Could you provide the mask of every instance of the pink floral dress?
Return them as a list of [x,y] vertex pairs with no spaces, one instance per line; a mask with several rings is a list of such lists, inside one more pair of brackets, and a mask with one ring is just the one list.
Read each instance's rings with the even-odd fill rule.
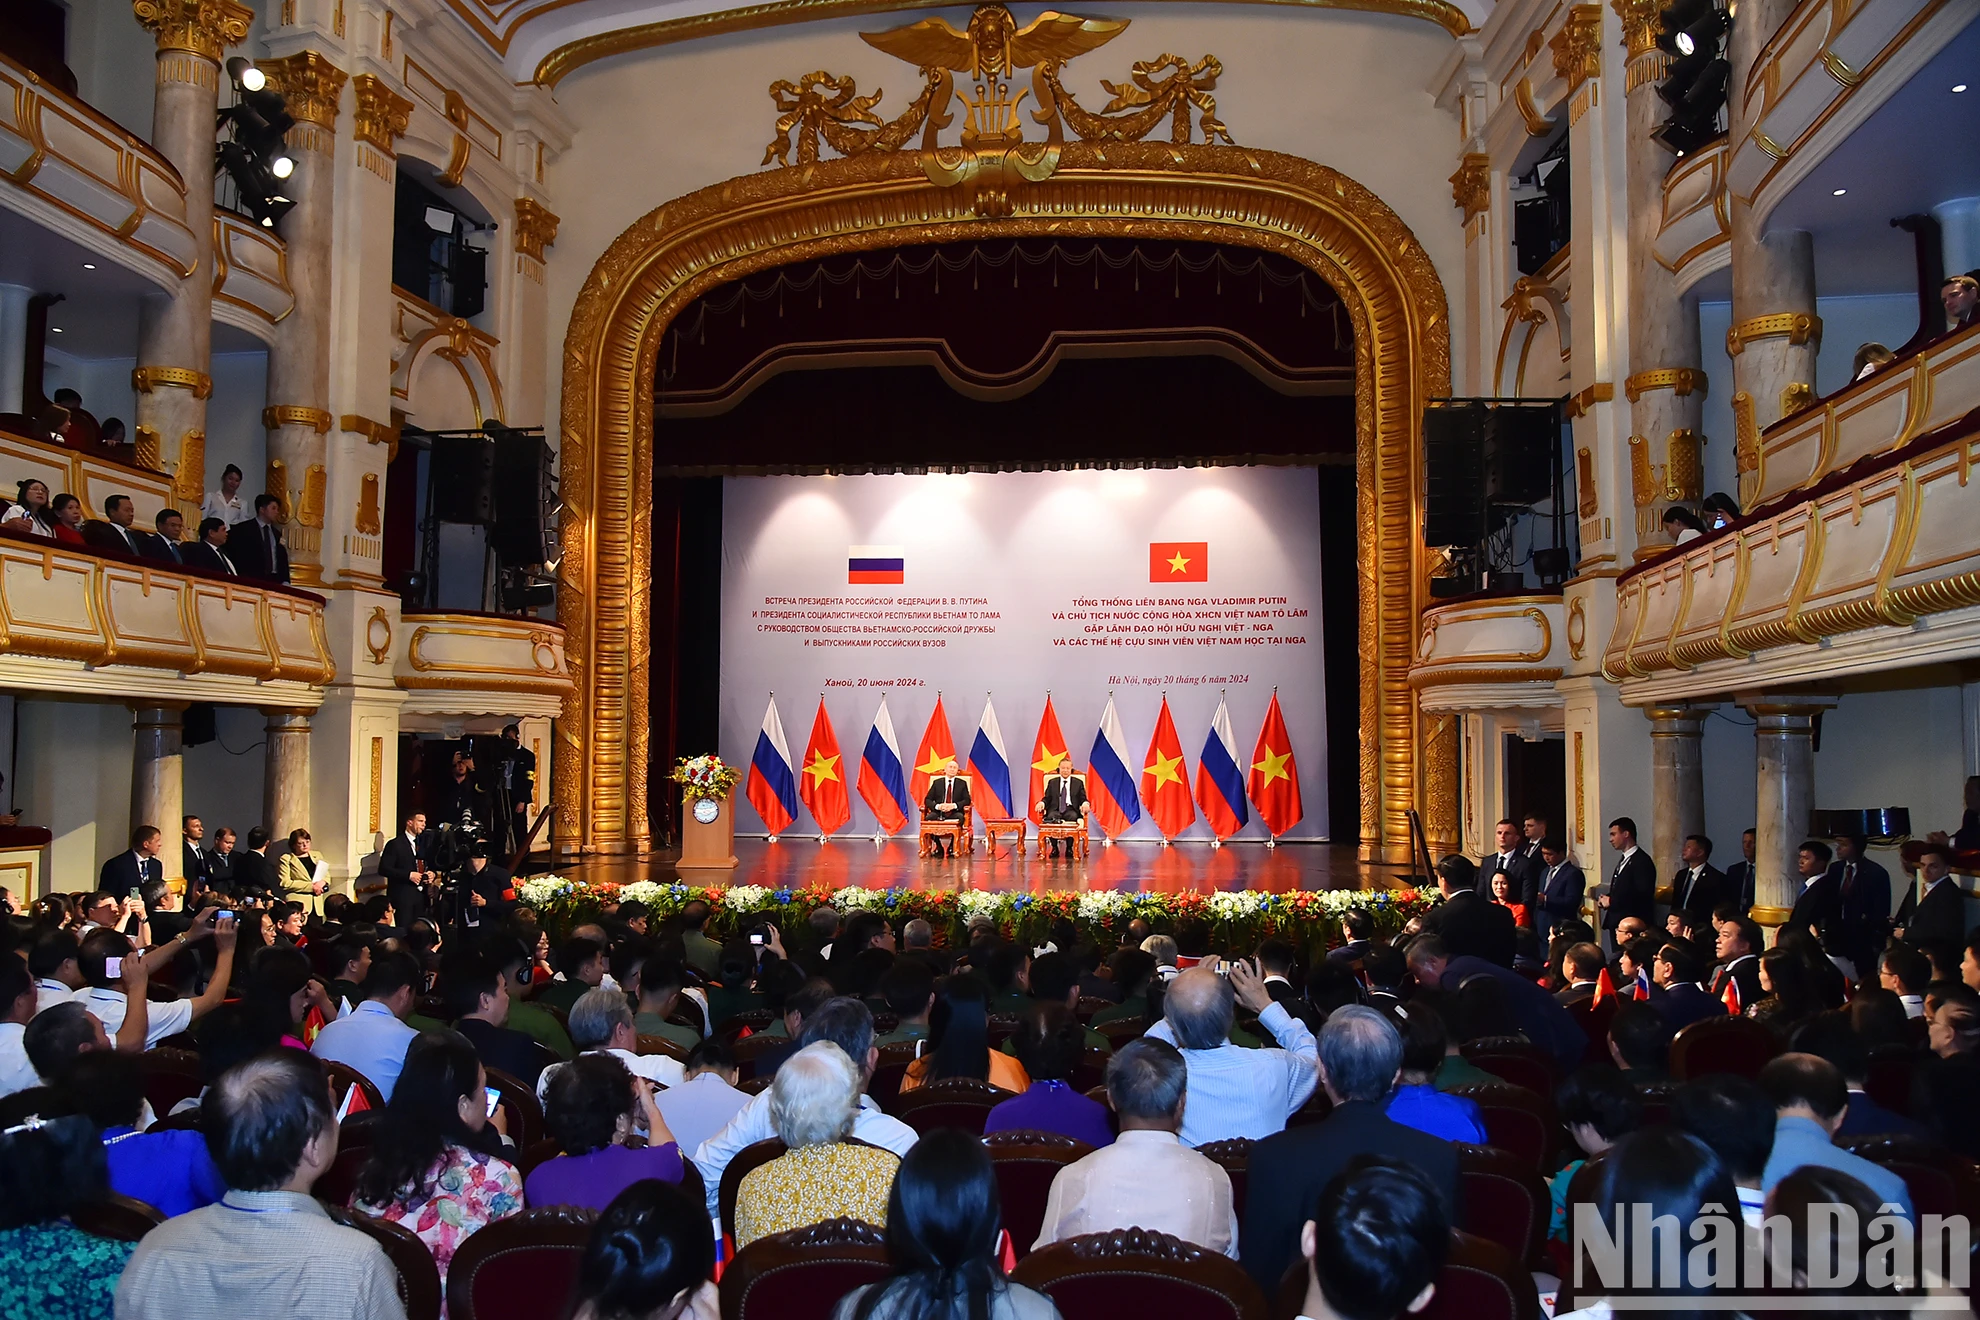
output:
[[523,1182],[515,1166],[501,1158],[451,1144],[422,1181],[422,1187],[404,1199],[382,1206],[356,1201],[352,1208],[397,1224],[414,1233],[432,1252],[444,1286],[451,1261],[464,1240],[485,1225],[520,1212],[524,1207]]

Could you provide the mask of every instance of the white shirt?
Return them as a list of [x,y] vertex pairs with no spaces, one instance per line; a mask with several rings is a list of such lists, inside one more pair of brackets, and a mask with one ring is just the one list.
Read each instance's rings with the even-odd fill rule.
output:
[[25,1051],[24,1042],[25,1025],[17,1023],[0,1023],[0,1098],[41,1084],[40,1080]]
[[[711,1220],[719,1215],[718,1199],[722,1175],[730,1161],[747,1146],[778,1136],[770,1112],[771,1092],[767,1089],[754,1097],[721,1131],[701,1144],[691,1156],[707,1187],[707,1210]],[[883,1147],[903,1158],[919,1139],[915,1129],[884,1113],[869,1096],[861,1095],[851,1134],[864,1142]]]
[[[160,1040],[188,1029],[193,1019],[191,999],[148,1003],[145,1049],[153,1048]],[[126,995],[121,991],[92,987],[78,996],[88,1012],[103,1022],[106,1032],[114,1039],[123,1024],[127,1010]]]
[[0,523],[26,520],[28,534],[52,539],[55,535],[52,529],[34,517],[23,504],[9,502],[0,513]]
[[1923,997],[1918,995],[1899,994],[1899,998],[1904,1006],[1908,1018],[1922,1018],[1925,1014]]
[[57,980],[46,978],[36,980],[37,998],[37,1014],[50,1008],[75,998],[81,993]]
[[235,524],[245,520],[248,515],[244,512],[243,503],[238,494],[229,498],[219,490],[206,492],[201,508],[202,520],[206,518],[218,518],[231,528]]
[[1132,1227],[1172,1234],[1184,1241],[1236,1259],[1238,1252],[1238,1227],[1228,1175],[1221,1166],[1181,1144],[1174,1132],[1132,1130],[1121,1133],[1113,1145],[1097,1150],[1059,1171],[1053,1180],[1035,1249],[1078,1235]]
[[[610,1048],[585,1052],[608,1054],[619,1059],[633,1076],[651,1081],[662,1087],[673,1087],[686,1082],[685,1070],[680,1061],[664,1055],[640,1055],[627,1051]],[[550,1080],[566,1065],[561,1062],[545,1068],[540,1075],[536,1091],[540,1103],[546,1101]]]

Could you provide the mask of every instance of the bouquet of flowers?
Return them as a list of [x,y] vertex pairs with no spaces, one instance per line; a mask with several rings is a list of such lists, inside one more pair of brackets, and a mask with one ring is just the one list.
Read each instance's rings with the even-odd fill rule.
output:
[[672,781],[683,784],[685,794],[691,798],[719,801],[727,798],[742,778],[741,772],[725,763],[717,755],[707,754],[690,758],[680,758],[670,775]]

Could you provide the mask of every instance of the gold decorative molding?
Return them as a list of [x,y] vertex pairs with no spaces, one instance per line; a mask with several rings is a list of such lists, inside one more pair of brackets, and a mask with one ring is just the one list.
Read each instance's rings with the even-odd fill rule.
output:
[[1475,216],[1490,210],[1491,157],[1485,153],[1465,153],[1458,170],[1450,177],[1453,193],[1454,204],[1463,210],[1463,221],[1468,224]]
[[324,527],[327,479],[326,466],[319,464],[311,464],[305,468],[303,485],[297,512],[297,521],[303,527],[319,531]]
[[1599,493],[1595,485],[1593,455],[1590,447],[1582,447],[1577,450],[1577,471],[1578,511],[1583,518],[1594,517],[1599,511]]
[[1548,43],[1555,73],[1568,82],[1570,95],[1586,81],[1601,77],[1600,33],[1602,24],[1602,10],[1600,4],[1577,4],[1569,8],[1562,27]]
[[361,476],[359,499],[354,518],[354,531],[367,536],[377,536],[381,533],[380,483],[378,474],[367,472]]
[[1525,124],[1529,137],[1545,137],[1551,132],[1557,123],[1540,111],[1534,99],[1530,80],[1523,75],[1514,86],[1514,103]]
[[174,477],[172,494],[176,503],[197,508],[203,503],[206,435],[203,430],[193,429],[186,432],[181,438],[179,459]]
[[186,52],[217,64],[226,49],[244,42],[254,18],[253,10],[230,0],[133,0],[133,13],[140,25],[153,33],[159,52],[177,51]]
[[1579,417],[1587,413],[1594,404],[1612,401],[1615,395],[1615,388],[1613,382],[1603,382],[1599,381],[1570,396],[1565,408],[1566,416],[1570,419]]
[[1631,61],[1658,50],[1656,41],[1661,32],[1661,13],[1665,0],[1611,0],[1611,6],[1621,21],[1626,58]]
[[1630,435],[1627,441],[1630,460],[1633,505],[1639,510],[1650,508],[1656,500],[1658,484],[1655,468],[1650,457],[1647,438],[1639,435]]
[[1580,843],[1586,842],[1588,837],[1586,824],[1584,758],[1584,736],[1582,731],[1576,730],[1573,734],[1573,773],[1575,832],[1575,842]]
[[384,749],[384,739],[380,735],[370,738],[370,785],[368,823],[368,831],[375,834],[381,832],[382,822]]
[[564,345],[559,492],[566,501],[559,599],[576,686],[555,726],[553,793],[559,847],[604,852],[640,851],[647,845],[648,675],[651,526],[634,513],[651,477],[656,357],[670,319],[708,290],[765,269],[800,261],[934,243],[1042,235],[1171,238],[1236,245],[1296,259],[1341,291],[1354,325],[1362,599],[1360,772],[1364,855],[1399,862],[1409,855],[1407,812],[1422,806],[1418,714],[1406,667],[1427,588],[1416,530],[1421,461],[1416,429],[1425,400],[1450,393],[1449,305],[1434,266],[1407,226],[1376,195],[1336,170],[1275,152],[1198,144],[1067,142],[1053,176],[1015,192],[1009,217],[978,216],[959,192],[931,184],[918,153],[878,151],[732,179],[669,202],[633,222],[599,257],[574,303]]
[[162,439],[159,432],[149,425],[139,424],[134,429],[134,458],[137,466],[156,471],[161,470],[162,454]]
[[1791,345],[1798,346],[1811,342],[1819,344],[1822,336],[1823,319],[1810,313],[1784,312],[1753,317],[1728,328],[1726,342],[1729,355],[1736,357],[1742,354],[1747,344],[1765,338],[1787,337]]
[[365,644],[374,664],[386,664],[390,660],[393,637],[393,632],[389,615],[383,606],[375,606],[366,624]]
[[375,147],[392,157],[396,158],[396,139],[406,133],[414,103],[409,99],[398,95],[380,78],[371,74],[360,74],[351,80],[355,96],[354,124],[356,138]]
[[1586,643],[1586,617],[1583,597],[1576,595],[1569,600],[1565,628],[1565,640],[1570,658],[1576,661],[1583,659]]
[[267,460],[265,492],[274,496],[278,502],[275,522],[285,525],[290,519],[292,495],[288,485],[288,465],[283,459],[271,458]]
[[208,374],[193,369],[167,366],[153,366],[134,368],[130,378],[135,392],[149,394],[161,386],[189,390],[198,400],[210,399],[212,392],[212,380]]
[[[804,22],[898,12],[922,8],[925,0],[765,0],[740,7],[633,26],[589,36],[559,46],[539,61],[531,81],[554,88],[564,77],[591,63],[623,54],[688,41]],[[1475,31],[1463,10],[1449,0],[1251,0],[1256,3],[1285,4],[1304,9],[1330,9],[1395,15],[1433,22],[1457,38]],[[484,22],[485,11],[466,0],[448,0],[450,7],[501,54],[506,52],[514,32],[498,33]],[[566,0],[554,0],[529,12],[533,15]]]
[[1663,498],[1671,502],[1691,502],[1703,499],[1702,436],[1691,428],[1680,428],[1672,431],[1667,438]]
[[265,430],[276,430],[283,426],[296,425],[309,426],[316,434],[326,434],[332,426],[332,415],[325,410],[307,406],[293,405],[271,405],[264,408],[262,415],[262,425]]
[[519,196],[515,201],[515,219],[516,223],[515,248],[519,254],[543,261],[545,247],[555,243],[561,219],[533,198]]
[[399,426],[380,422],[355,414],[345,414],[340,417],[339,424],[341,430],[362,436],[370,444],[386,446],[388,451],[387,462],[395,461],[398,451],[401,433]]
[[1559,667],[1514,668],[1510,667],[1479,667],[1473,668],[1435,669],[1411,672],[1408,686],[1417,691],[1438,687],[1472,684],[1499,684],[1558,681],[1565,672]]
[[1864,76],[1862,72],[1853,69],[1831,49],[1825,49],[1820,56],[1820,64],[1836,81],[1846,88],[1854,89],[1862,80]]
[[1702,369],[1686,367],[1674,368],[1659,368],[1631,374],[1624,382],[1624,393],[1629,402],[1635,403],[1645,394],[1653,390],[1670,389],[1679,397],[1687,396],[1695,391],[1702,396],[1708,392],[1708,376]]
[[1806,382],[1792,382],[1783,389],[1780,398],[1781,418],[1785,419],[1812,406],[1815,400],[1814,386]]
[[256,65],[266,76],[271,87],[283,95],[288,112],[297,120],[334,130],[338,116],[341,92],[349,76],[318,51],[306,49],[287,57],[256,60]]

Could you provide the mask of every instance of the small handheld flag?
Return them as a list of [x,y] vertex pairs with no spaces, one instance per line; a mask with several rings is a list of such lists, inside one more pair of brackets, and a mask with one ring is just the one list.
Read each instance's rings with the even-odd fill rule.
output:
[[1591,1000],[1591,1004],[1598,1007],[1605,1001],[1619,1001],[1619,995],[1608,968],[1604,967],[1598,975],[1596,987]]
[[1134,774],[1130,769],[1125,737],[1117,715],[1112,694],[1100,722],[1089,758],[1088,795],[1093,817],[1108,838],[1116,838],[1141,818],[1141,807]]
[[1234,737],[1225,700],[1221,699],[1212,721],[1198,765],[1195,786],[1195,801],[1218,841],[1228,838],[1248,822],[1243,778],[1239,769]]
[[796,778],[782,725],[773,694],[767,706],[746,779],[745,796],[764,822],[769,834],[774,836],[787,830],[795,820],[799,805]]
[[850,802],[843,770],[843,760],[824,702],[821,698],[809,739],[800,776],[799,795],[823,834],[830,836],[850,820]]
[[1141,776],[1140,791],[1143,804],[1165,838],[1172,839],[1195,820],[1195,812],[1189,793],[1187,768],[1174,722],[1164,696]]
[[883,693],[879,707],[865,745],[858,774],[857,786],[861,797],[873,812],[883,831],[889,834],[897,833],[905,824],[907,811],[906,792],[897,740]]
[[969,764],[974,785],[988,799],[978,804],[987,818],[991,816],[990,808],[994,806],[1000,819],[1015,818],[1008,759],[992,701],[986,695],[986,702],[969,754]]
[[1737,978],[1728,973],[1721,998],[1729,1014],[1736,1017],[1743,1015],[1743,1007]]

